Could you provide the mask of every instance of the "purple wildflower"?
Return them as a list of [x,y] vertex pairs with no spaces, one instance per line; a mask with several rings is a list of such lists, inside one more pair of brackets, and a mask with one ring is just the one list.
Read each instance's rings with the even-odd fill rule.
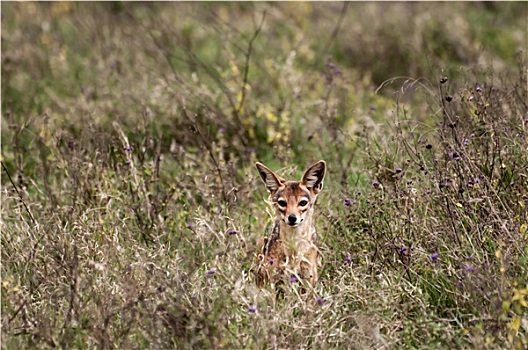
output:
[[124,165],[130,165],[131,163],[131,161],[126,161],[125,160]]
[[375,111],[376,109],[376,107],[374,106],[370,106],[370,108],[368,108],[372,111]]
[[218,133],[225,133],[226,129],[225,131],[225,128],[219,128],[218,131]]
[[395,169],[396,174],[397,173],[401,173],[403,171],[401,167],[400,169],[399,167]]
[[404,246],[402,247],[399,249],[398,248],[398,253],[401,254],[405,254],[405,253],[408,249],[408,248]]
[[469,96],[468,100],[471,101],[475,98],[474,97],[472,94],[471,96]]
[[271,257],[268,262],[269,262],[270,265],[273,265],[274,261]]
[[467,272],[471,272],[475,271],[475,268],[471,265],[468,264],[464,266],[464,270]]
[[352,262],[352,258],[350,256],[346,256],[344,260],[346,264],[350,264]]
[[481,87],[476,87],[476,90],[477,92],[481,92],[482,91]]
[[206,277],[210,277],[214,275],[216,271],[216,269],[214,268],[211,269],[206,272]]
[[188,222],[187,221],[186,226],[188,229],[192,229],[193,227],[193,223],[192,222]]
[[356,202],[350,199],[351,198],[346,198],[344,201],[344,205],[346,206],[350,206],[354,204]]
[[227,234],[230,235],[234,235],[238,234],[238,231],[235,229],[231,229],[227,231]]
[[289,280],[290,280],[291,283],[295,283],[299,281],[300,280],[296,277],[298,276],[292,275]]
[[376,180],[373,184],[373,187],[377,189],[381,188],[381,183],[377,181]]
[[325,303],[324,299],[320,297],[317,297],[316,300],[317,304],[321,306]]
[[257,309],[255,306],[253,306],[248,308],[247,307],[247,312],[252,313],[256,313]]
[[439,258],[439,254],[438,253],[434,253],[430,255],[432,262],[437,262]]

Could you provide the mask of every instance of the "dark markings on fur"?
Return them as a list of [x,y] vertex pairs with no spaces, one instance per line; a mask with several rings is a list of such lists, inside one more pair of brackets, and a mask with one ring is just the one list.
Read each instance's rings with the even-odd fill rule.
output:
[[271,232],[269,239],[265,237],[263,249],[263,254],[266,254],[265,255],[269,253],[271,248],[275,242],[279,240],[280,236],[280,224],[279,220],[276,220]]

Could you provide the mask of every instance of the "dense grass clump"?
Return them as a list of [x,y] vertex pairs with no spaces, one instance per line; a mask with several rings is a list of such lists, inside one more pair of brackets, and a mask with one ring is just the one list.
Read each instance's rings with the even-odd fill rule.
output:
[[[4,349],[40,348],[185,349],[218,348],[487,349],[528,347],[528,101],[525,28],[528,6],[524,3],[295,3],[29,3],[2,3],[2,185],[1,344]],[[303,282],[288,284],[281,299],[270,289],[257,290],[252,273],[256,243],[272,220],[266,211],[266,192],[253,165],[257,159],[288,178],[298,178],[305,167],[319,159],[325,159],[329,170],[316,210],[323,264],[317,286],[300,294]]]

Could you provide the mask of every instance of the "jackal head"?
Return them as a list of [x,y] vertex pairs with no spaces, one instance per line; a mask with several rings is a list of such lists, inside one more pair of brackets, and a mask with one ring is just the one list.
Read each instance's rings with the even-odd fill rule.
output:
[[313,209],[318,193],[322,190],[324,177],[326,172],[326,164],[322,159],[308,168],[303,175],[301,181],[287,181],[261,163],[257,162],[256,166],[263,181],[270,195],[271,201],[276,210],[277,217],[282,221],[291,227],[295,227],[312,217]]

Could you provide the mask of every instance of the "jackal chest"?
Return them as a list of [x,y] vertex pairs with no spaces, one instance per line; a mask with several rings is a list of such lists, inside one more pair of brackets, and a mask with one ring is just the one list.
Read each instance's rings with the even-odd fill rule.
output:
[[314,241],[316,237],[315,227],[310,225],[303,228],[303,230],[291,230],[287,227],[283,227],[277,222],[273,228],[270,236],[264,240],[263,248],[258,260],[260,274],[263,280],[271,278],[275,281],[279,279],[285,274],[296,274],[313,284],[317,275],[318,255],[318,250]]

